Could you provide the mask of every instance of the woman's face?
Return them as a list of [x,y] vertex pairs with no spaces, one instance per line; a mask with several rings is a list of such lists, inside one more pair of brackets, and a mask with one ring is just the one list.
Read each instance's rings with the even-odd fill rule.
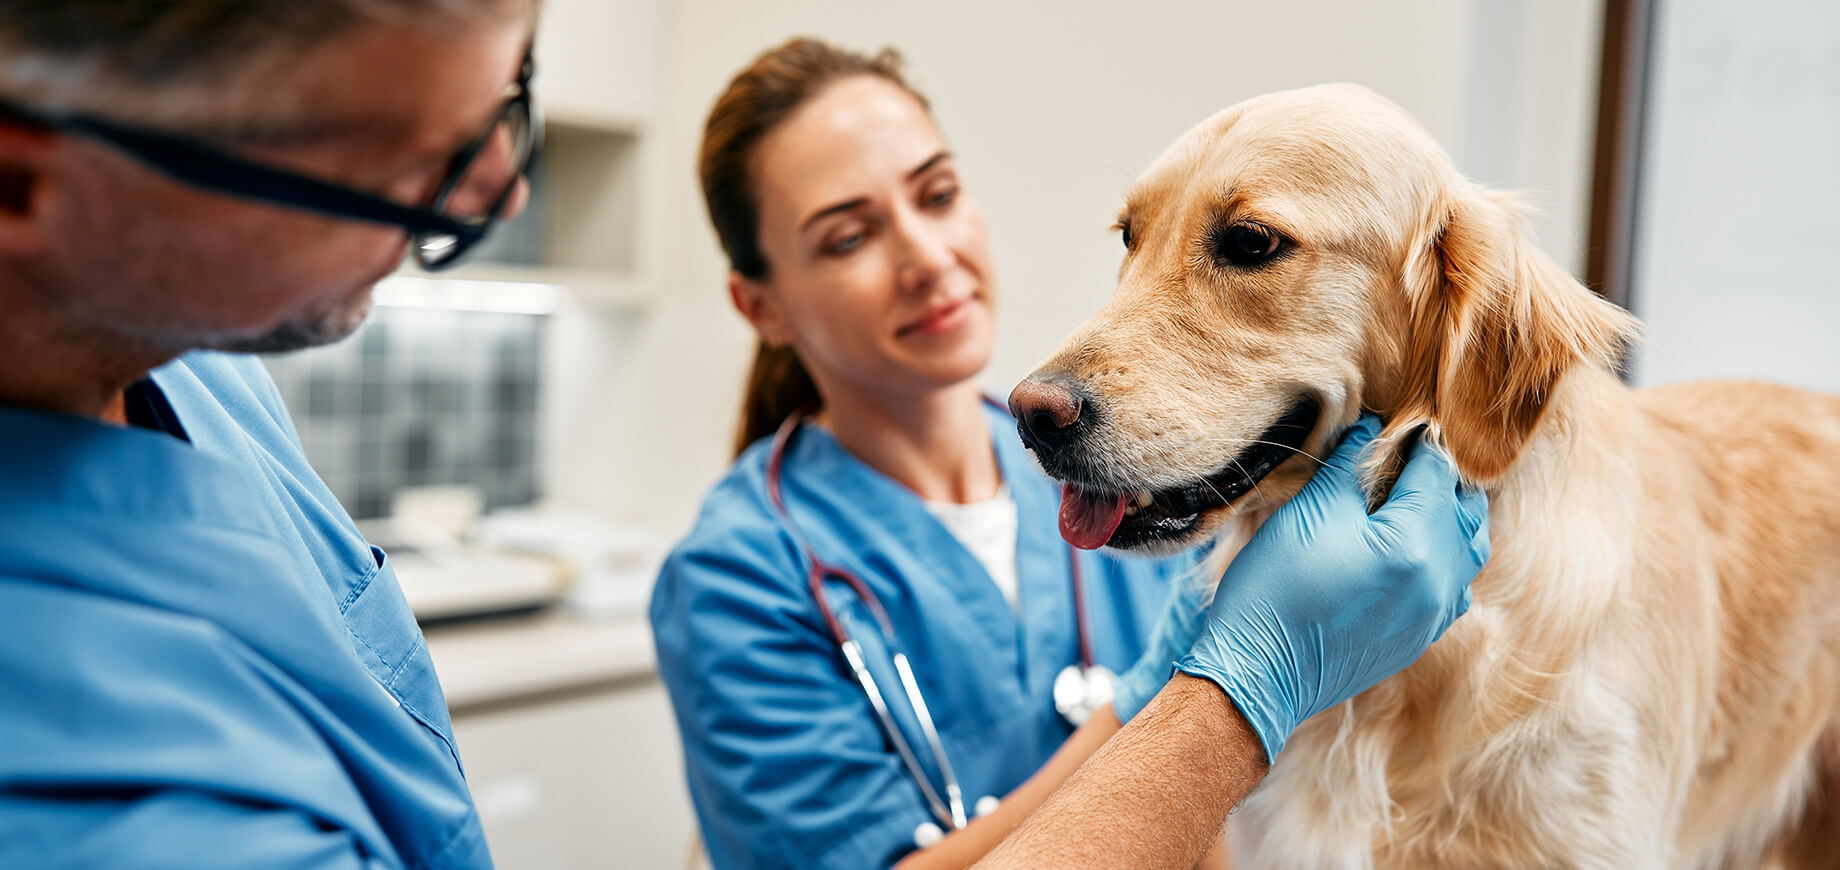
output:
[[910,94],[879,77],[863,76],[835,82],[776,127],[757,146],[750,166],[759,213],[759,239],[770,273],[762,283],[738,278],[732,283],[737,304],[768,342],[793,346],[829,400],[837,389],[860,390],[873,398],[929,392],[963,382],[985,368],[992,352],[994,285],[985,222],[974,200],[961,189],[955,162],[926,112]]

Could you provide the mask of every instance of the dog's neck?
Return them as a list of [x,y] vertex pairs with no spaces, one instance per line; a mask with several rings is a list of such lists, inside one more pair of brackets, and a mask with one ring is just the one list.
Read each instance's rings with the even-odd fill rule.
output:
[[[1484,734],[1563,694],[1563,683],[1609,614],[1631,568],[1626,543],[1636,534],[1639,482],[1628,441],[1638,430],[1633,392],[1605,369],[1580,365],[1561,379],[1534,434],[1507,473],[1489,486],[1492,559],[1472,584],[1473,608],[1399,682],[1406,693],[1432,702],[1459,687],[1458,696],[1476,700],[1463,709],[1445,711],[1447,734]],[[1453,687],[1452,680],[1473,684]]]

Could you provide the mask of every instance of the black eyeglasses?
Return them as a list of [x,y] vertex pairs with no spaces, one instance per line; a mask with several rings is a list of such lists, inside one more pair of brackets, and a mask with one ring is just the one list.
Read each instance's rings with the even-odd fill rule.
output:
[[[528,47],[515,86],[492,126],[451,157],[446,173],[426,206],[415,207],[313,177],[245,160],[210,144],[166,132],[137,127],[89,115],[40,111],[0,98],[0,116],[11,116],[26,123],[103,141],[172,178],[195,187],[333,217],[401,227],[410,234],[414,256],[424,269],[435,270],[447,267],[484,238],[535,161],[542,144],[542,123],[530,91],[535,65]],[[458,213],[452,201],[478,160],[499,136],[508,136],[515,172],[505,186],[477,213]]]

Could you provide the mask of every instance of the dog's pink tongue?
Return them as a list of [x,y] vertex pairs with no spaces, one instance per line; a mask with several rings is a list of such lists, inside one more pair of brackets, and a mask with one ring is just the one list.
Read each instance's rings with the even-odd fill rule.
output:
[[1070,486],[1064,489],[1059,518],[1061,534],[1068,543],[1075,547],[1090,550],[1103,547],[1121,522],[1127,503],[1127,496],[1122,493],[1095,492]]

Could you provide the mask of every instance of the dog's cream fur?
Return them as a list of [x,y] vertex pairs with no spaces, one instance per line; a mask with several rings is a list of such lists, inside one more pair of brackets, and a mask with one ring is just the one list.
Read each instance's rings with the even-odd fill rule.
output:
[[[1102,413],[1087,452],[1101,479],[1118,488],[1171,486],[1213,473],[1304,391],[1321,398],[1325,414],[1305,448],[1320,455],[1365,406],[1387,420],[1369,476],[1380,488],[1422,424],[1465,476],[1490,490],[1493,558],[1473,584],[1474,606],[1417,664],[1353,700],[1304,723],[1234,822],[1243,866],[1297,868],[1840,867],[1840,400],[1760,383],[1709,383],[1632,392],[1609,369],[1637,325],[1533,248],[1511,203],[1463,179],[1433,140],[1401,110],[1358,86],[1329,86],[1260,97],[1224,111],[1183,136],[1136,184],[1123,215],[1133,237],[1114,298],[1037,373],[1084,387]],[[1237,268],[1210,257],[1205,240],[1217,226],[1251,220],[1284,234],[1295,246],[1260,268]],[[1308,460],[1291,459],[1205,527],[1225,534],[1292,495],[1312,471]]]

